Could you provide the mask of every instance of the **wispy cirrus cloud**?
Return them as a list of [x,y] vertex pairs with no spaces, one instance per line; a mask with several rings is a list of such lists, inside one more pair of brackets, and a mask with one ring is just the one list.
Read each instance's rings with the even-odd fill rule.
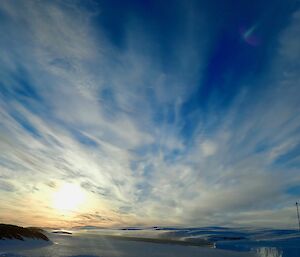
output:
[[[50,218],[47,226],[59,223],[64,225],[169,224],[199,225],[216,224],[224,225],[245,224],[264,225],[265,215],[269,215],[268,225],[292,226],[293,220],[291,206],[297,198],[297,193],[290,191],[300,183],[299,168],[299,77],[297,73],[299,48],[295,42],[299,25],[299,12],[285,12],[290,21],[277,24],[278,31],[276,39],[265,38],[265,45],[255,47],[243,42],[234,42],[230,33],[222,38],[223,31],[217,23],[209,24],[215,14],[212,7],[207,7],[212,13],[203,11],[203,18],[198,18],[189,6],[160,7],[156,18],[142,19],[139,14],[123,17],[122,28],[115,28],[104,21],[109,12],[105,5],[91,3],[92,7],[74,3],[23,1],[4,1],[1,5],[1,29],[6,36],[0,40],[1,53],[0,70],[0,115],[1,119],[0,134],[1,143],[0,176],[1,203],[6,199],[6,204],[1,204],[1,221],[9,218],[18,206],[24,220],[13,218],[20,224],[42,224],[44,215]],[[88,199],[84,209],[67,218],[57,213],[51,204],[51,196],[61,183],[76,183],[87,193]],[[255,59],[243,60],[240,72],[236,71],[241,60],[236,56],[226,64],[220,63],[220,54],[232,44],[243,58],[248,58],[244,51],[249,52],[264,64],[248,76]],[[156,22],[173,25],[179,36],[168,27],[158,31]],[[263,56],[260,49],[267,48],[269,43],[271,56]],[[40,217],[33,217],[26,202],[30,203]],[[235,18],[226,18],[230,29]],[[214,81],[213,76],[223,78]],[[183,13],[181,7],[188,11]]]

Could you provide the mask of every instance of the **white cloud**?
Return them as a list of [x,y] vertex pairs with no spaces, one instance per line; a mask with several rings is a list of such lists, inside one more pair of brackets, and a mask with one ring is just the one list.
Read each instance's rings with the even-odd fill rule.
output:
[[213,142],[209,140],[207,140],[202,143],[201,144],[201,148],[202,152],[205,157],[211,156],[215,154],[217,150],[217,145]]
[[[182,124],[180,109],[183,103],[194,91],[201,75],[195,75],[204,65],[205,58],[199,61],[197,55],[203,56],[206,48],[193,45],[193,32],[189,31],[182,41],[191,43],[191,50],[180,42],[177,60],[178,64],[169,72],[162,71],[154,54],[155,49],[147,35],[139,34],[133,22],[126,33],[127,49],[122,54],[100,36],[96,38],[91,22],[92,14],[82,10],[74,4],[69,5],[26,1],[17,9],[14,2],[7,1],[0,4],[10,19],[1,27],[7,34],[7,40],[0,39],[2,49],[0,68],[1,81],[13,99],[0,97],[0,152],[4,153],[0,173],[2,184],[7,189],[17,188],[18,194],[9,189],[0,198],[10,200],[1,206],[0,219],[8,218],[18,207],[28,224],[35,219],[24,204],[22,195],[26,193],[25,201],[33,202],[40,215],[39,222],[44,214],[54,212],[48,204],[38,197],[37,188],[46,195],[52,194],[56,187],[46,185],[57,185],[63,181],[79,183],[88,192],[95,206],[76,215],[76,222],[81,223],[88,210],[94,223],[98,221],[95,212],[100,212],[113,223],[174,223],[194,225],[221,224],[247,224],[251,222],[261,225],[269,217],[268,223],[278,225],[278,218],[285,226],[292,223],[291,212],[288,206],[295,198],[284,193],[285,188],[300,181],[298,168],[290,169],[285,166],[271,166],[277,158],[289,152],[299,141],[299,133],[295,132],[299,124],[299,76],[296,69],[288,69],[299,54],[297,46],[291,43],[299,26],[299,13],[295,14],[292,23],[283,33],[280,42],[281,46],[265,81],[265,89],[260,95],[244,90],[230,108],[221,115],[210,109],[207,115],[219,122],[215,129],[207,129],[204,123],[200,122],[192,144],[187,144],[181,134]],[[14,76],[23,65],[32,87],[43,99],[42,103],[22,95],[34,108],[26,108],[17,98],[18,82]],[[12,116],[13,111],[24,117],[35,129],[39,136],[29,131]],[[101,97],[101,91],[109,88],[113,102]],[[94,146],[80,142],[76,135],[94,141]],[[167,123],[170,113],[174,114],[173,122]],[[275,214],[271,209],[275,207],[282,208]],[[161,115],[158,122],[154,122],[157,114]],[[199,24],[196,29],[203,29],[204,25]],[[59,217],[60,223],[69,222]],[[56,220],[49,218],[51,224],[55,224]]]

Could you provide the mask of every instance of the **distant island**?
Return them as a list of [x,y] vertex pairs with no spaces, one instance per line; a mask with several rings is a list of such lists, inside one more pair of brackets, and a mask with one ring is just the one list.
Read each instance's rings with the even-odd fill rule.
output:
[[31,227],[26,228],[14,225],[4,224],[0,224],[0,240],[12,240],[14,239],[23,241],[26,239],[37,239],[46,241],[50,241],[48,237],[47,236],[43,234],[43,230],[39,228]]
[[72,235],[72,232],[60,230],[56,230],[54,231],[51,232],[55,234]]
[[106,227],[94,226],[86,225],[88,226],[78,226],[72,227],[72,230],[93,230],[102,229],[106,229]]

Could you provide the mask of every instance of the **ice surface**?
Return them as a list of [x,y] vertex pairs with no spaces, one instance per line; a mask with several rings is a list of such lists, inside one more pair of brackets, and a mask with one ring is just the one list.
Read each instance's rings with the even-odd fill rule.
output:
[[0,257],[24,257],[22,255],[14,254],[7,253],[3,254],[0,254]]
[[7,251],[17,249],[29,249],[43,247],[51,245],[52,243],[51,241],[47,241],[39,239],[35,239],[23,238],[23,242],[22,240],[14,239],[1,239],[0,242],[0,253],[4,252],[2,251]]
[[[0,254],[0,257],[26,257],[26,256],[15,254],[8,253],[4,254]],[[99,257],[101,256],[87,255],[78,255],[74,256],[67,256],[70,257]]]
[[188,246],[169,244],[163,244],[156,243],[121,240],[110,237],[101,236],[93,234],[79,234],[75,233],[71,236],[68,236],[56,234],[50,235],[50,240],[54,242],[52,246],[36,249],[17,250],[19,249],[7,251],[0,254],[0,257],[9,257],[14,256],[8,254],[18,254],[17,257],[88,257],[153,257],[157,256],[162,257],[188,257],[186,256],[200,257],[255,257],[254,253],[246,252],[241,253],[237,252],[208,248],[193,246]]
[[[212,227],[206,228],[173,228],[153,227],[155,228],[131,229],[119,229],[109,230],[97,229],[81,231],[77,229],[72,235],[52,234],[50,232],[49,238],[55,243],[51,246],[37,249],[19,249],[4,251],[0,248],[0,257],[105,257],[153,257],[157,256],[164,257],[184,257],[188,256],[199,257],[294,257],[300,257],[300,233],[295,230],[248,229],[242,228],[237,229]],[[194,246],[174,245],[163,243],[167,240],[161,240],[162,243],[155,243],[130,240],[124,240],[124,236],[169,239],[190,241],[194,241],[206,239],[214,243],[217,249],[206,248]],[[115,235],[123,235],[123,240],[112,237],[107,237],[106,234]]]

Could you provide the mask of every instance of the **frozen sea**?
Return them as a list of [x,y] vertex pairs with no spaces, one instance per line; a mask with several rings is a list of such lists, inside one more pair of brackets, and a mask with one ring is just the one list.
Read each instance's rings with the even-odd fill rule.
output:
[[[155,227],[153,228],[127,228],[111,230],[96,229],[90,230],[80,230],[72,231],[72,235],[48,233],[48,235],[53,243],[52,245],[40,248],[28,249],[11,248],[7,250],[0,248],[0,257],[75,257],[139,257],[143,256],[148,257],[153,256],[168,257],[166,256],[179,257],[253,257],[300,257],[300,233],[295,230],[244,229],[235,229],[215,227],[205,228],[169,228]],[[167,239],[192,242],[194,243],[204,239],[214,243],[214,248],[186,245],[180,245],[165,243],[157,243],[129,240],[124,239],[124,236],[138,238],[154,238]],[[123,236],[119,238],[105,235],[112,235]]]

